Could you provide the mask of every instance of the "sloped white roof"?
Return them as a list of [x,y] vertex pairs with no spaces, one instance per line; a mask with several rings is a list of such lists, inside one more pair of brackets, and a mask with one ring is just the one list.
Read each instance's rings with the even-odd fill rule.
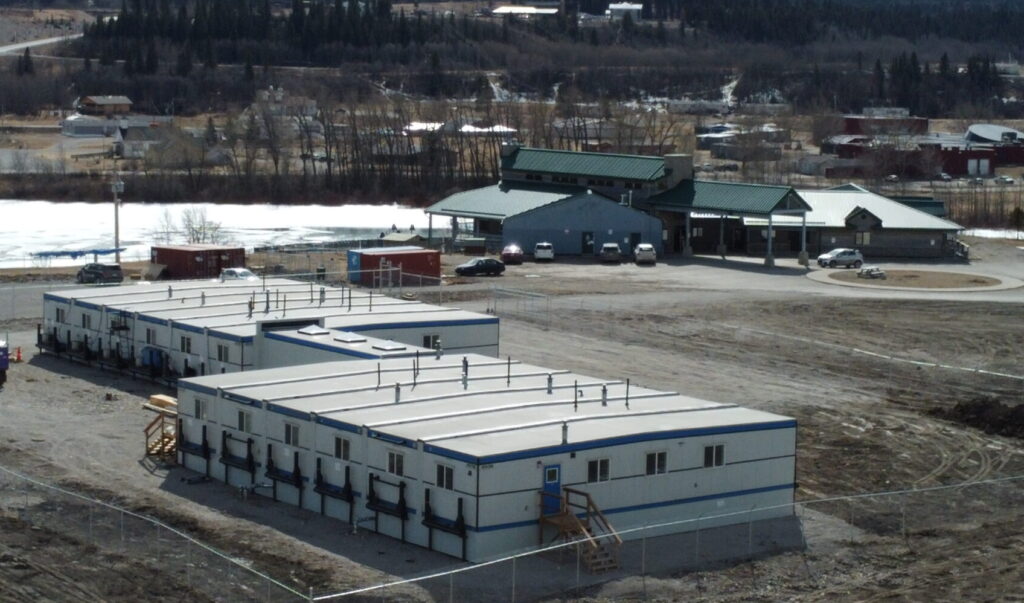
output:
[[[799,190],[798,194],[809,204],[812,210],[806,214],[807,225],[815,227],[842,228],[846,227],[846,218],[857,208],[865,209],[880,219],[882,229],[931,230],[963,230],[962,226],[950,221],[933,216],[927,213],[874,193],[856,185],[848,184],[843,186],[824,190]],[[799,226],[801,222],[800,216],[774,216],[773,224],[777,226]],[[769,220],[760,218],[743,218],[746,226],[766,226]]]

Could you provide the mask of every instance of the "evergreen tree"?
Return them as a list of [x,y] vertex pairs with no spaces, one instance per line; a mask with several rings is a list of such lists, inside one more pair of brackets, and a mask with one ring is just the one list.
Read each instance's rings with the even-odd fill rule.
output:
[[177,59],[175,71],[175,74],[181,77],[187,77],[192,70],[193,64],[192,54],[190,45],[186,44],[179,53]]
[[155,43],[151,38],[147,47],[147,52],[145,62],[145,73],[150,74],[154,74],[158,71],[159,65],[159,60]]
[[33,75],[35,71],[33,62],[29,48],[25,48],[21,61],[21,66],[19,70],[19,75]]

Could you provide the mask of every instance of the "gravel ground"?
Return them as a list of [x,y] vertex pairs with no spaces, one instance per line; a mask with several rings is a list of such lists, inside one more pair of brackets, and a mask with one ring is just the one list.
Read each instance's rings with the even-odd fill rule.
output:
[[[725,264],[706,260],[661,263],[653,269],[574,262],[513,267],[501,279],[469,279],[459,286],[467,309],[497,308],[502,318],[502,355],[606,377],[626,377],[647,385],[788,414],[800,420],[797,499],[809,501],[832,495],[936,486],[1024,474],[1024,446],[1020,440],[996,436],[934,417],[930,412],[982,394],[1012,405],[1024,402],[1021,381],[970,371],[894,362],[872,354],[1020,375],[1024,346],[1024,291],[964,294],[878,291],[831,286],[807,280],[794,264],[768,271],[745,259]],[[966,487],[909,497],[812,504],[800,513],[807,550],[767,555],[765,550],[787,539],[757,532],[757,559],[743,563],[716,558],[713,567],[700,572],[677,551],[697,550],[693,535],[627,550],[625,564],[635,572],[642,558],[651,559],[646,578],[617,573],[575,583],[572,562],[534,560],[519,567],[518,598],[579,597],[586,599],[849,600],[930,598],[1002,600],[1021,595],[1024,524],[1020,520],[1020,485]],[[317,593],[458,566],[454,560],[349,527],[260,497],[243,500],[219,483],[187,485],[182,471],[141,463],[142,428],[151,417],[138,406],[154,386],[30,352],[27,363],[13,367],[7,388],[0,392],[0,463],[163,519],[302,590],[313,585]],[[0,598],[137,600],[140,591],[152,599],[181,599],[181,588],[197,589],[197,598],[218,598],[213,578],[184,571],[141,552],[128,557],[90,543],[81,531],[82,521],[62,521],[27,530],[12,501],[0,501],[0,584],[11,584]],[[461,600],[508,599],[512,569],[506,565],[386,592],[384,598],[412,600],[447,599],[449,586]],[[13,344],[31,350],[41,288],[28,284],[0,288],[0,309],[14,307],[0,327],[12,331]],[[975,263],[950,267],[956,271],[1024,276],[1017,249],[996,243],[977,245]],[[113,590],[103,574],[69,566],[66,559],[77,554],[102,554],[103,565],[135,578]],[[528,302],[494,294],[492,285],[541,291],[551,296]],[[57,517],[33,502],[34,517]],[[257,592],[228,598],[264,598]]]

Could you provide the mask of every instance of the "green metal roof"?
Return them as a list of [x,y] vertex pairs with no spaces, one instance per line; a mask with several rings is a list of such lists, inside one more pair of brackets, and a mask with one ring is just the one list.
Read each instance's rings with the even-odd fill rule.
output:
[[548,185],[534,185],[519,182],[508,184],[499,181],[499,184],[457,193],[442,200],[426,209],[426,213],[472,218],[500,220],[586,192],[585,188],[568,186]]
[[663,157],[565,151],[522,147],[509,156],[502,159],[501,169],[537,173],[556,174],[626,180],[652,181],[665,177]]
[[721,212],[739,215],[765,215],[782,209],[805,210],[811,209],[791,187],[696,180],[682,182],[676,187],[653,196],[642,202],[658,209],[706,212]]

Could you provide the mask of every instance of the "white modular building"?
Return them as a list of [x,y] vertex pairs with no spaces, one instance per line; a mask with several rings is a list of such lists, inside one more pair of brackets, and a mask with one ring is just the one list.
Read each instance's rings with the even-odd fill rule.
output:
[[[796,421],[792,418],[604,379],[479,355],[430,355],[324,363],[179,380],[178,462],[236,487],[248,487],[279,500],[469,561],[480,561],[570,537],[612,542],[622,530],[664,522],[702,518],[701,527],[788,516],[795,488]],[[693,530],[693,522],[660,527],[661,534]]]
[[[451,351],[498,354],[498,319],[492,316],[389,297],[343,286],[339,288],[283,279],[260,281],[192,281],[136,284],[116,287],[95,287],[46,293],[37,345],[44,350],[168,380],[183,376],[242,371],[293,364],[293,352],[284,351],[275,339],[275,353],[262,352],[257,348],[265,333],[297,330],[310,325],[353,331],[368,339],[367,345],[332,346],[332,354],[317,359],[370,358],[353,352],[365,347],[374,358],[402,353],[379,349],[389,339],[404,345],[409,354],[438,347]],[[290,341],[308,343],[304,338],[294,338]]]

